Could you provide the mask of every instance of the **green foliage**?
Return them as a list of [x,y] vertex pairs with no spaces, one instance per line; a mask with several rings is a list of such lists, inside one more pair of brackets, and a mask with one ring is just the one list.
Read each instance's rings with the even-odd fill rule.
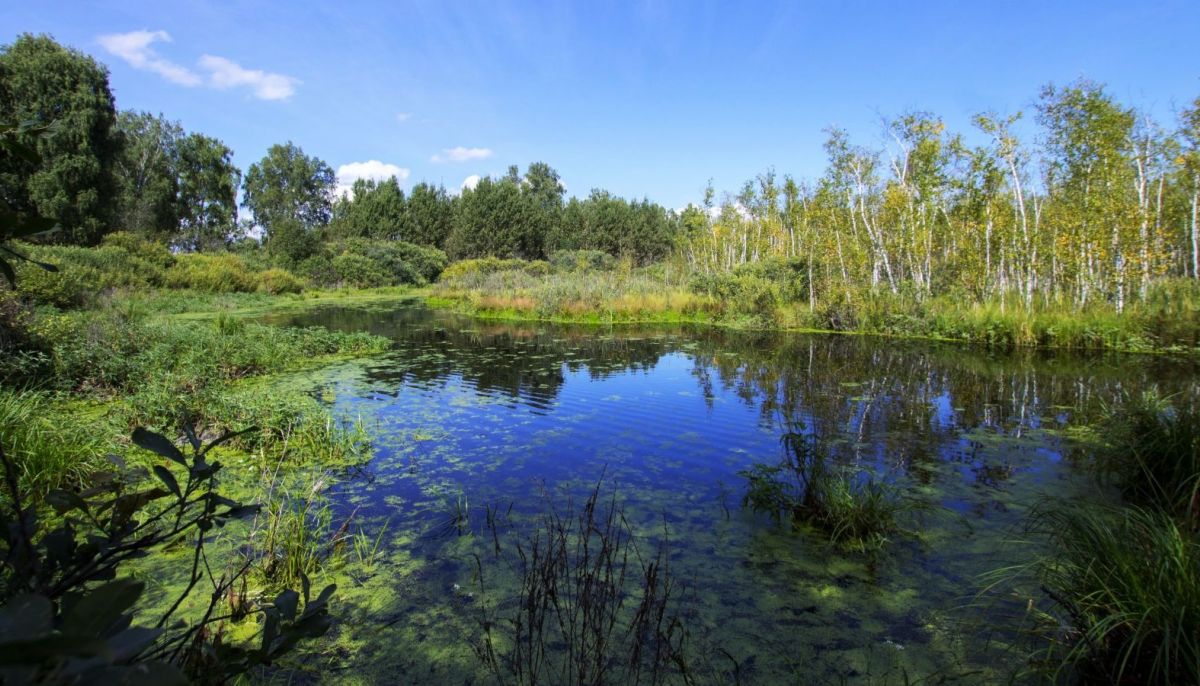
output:
[[177,158],[177,145],[184,132],[179,124],[149,113],[122,112],[118,115],[117,127],[123,143],[115,169],[120,192],[115,221],[123,230],[150,237],[159,238],[171,235],[179,224]]
[[607,253],[597,250],[559,250],[550,254],[548,262],[553,269],[559,271],[575,271],[608,270],[616,267],[616,259]]
[[[71,491],[52,491],[47,497],[58,517],[42,518],[24,504],[14,465],[0,446],[10,507],[3,517],[4,566],[0,569],[0,619],[0,647],[5,655],[5,680],[17,683],[219,683],[276,659],[301,640],[322,636],[330,626],[327,604],[336,587],[326,587],[317,598],[310,598],[308,577],[301,578],[305,606],[299,611],[300,592],[285,590],[270,605],[236,608],[231,618],[261,613],[264,624],[256,647],[224,643],[211,629],[226,618],[218,611],[246,570],[216,576],[202,560],[210,530],[255,510],[218,494],[214,482],[222,464],[208,459],[211,450],[234,436],[227,433],[203,445],[190,423],[183,426],[191,451],[187,456],[168,437],[139,428],[131,435],[135,445],[156,455],[151,472],[123,469],[81,494]],[[191,547],[188,583],[153,626],[132,626],[145,584],[118,576],[127,561],[179,542]],[[186,621],[177,610],[202,580],[212,592],[205,612]]]
[[13,465],[21,492],[38,502],[50,491],[60,488],[76,488],[86,485],[89,477],[107,466],[105,456],[110,446],[100,438],[103,434],[101,421],[85,419],[81,414],[54,403],[45,393],[21,392],[0,388],[0,431],[7,454]]
[[114,171],[122,143],[116,129],[116,114],[106,69],[81,52],[61,46],[48,36],[25,34],[0,50],[0,122],[54,122],[54,134],[36,138],[36,157],[9,155],[0,156],[0,195],[14,211],[34,214],[57,221],[61,229],[52,237],[58,242],[94,245],[111,229],[117,194]]
[[17,264],[18,294],[37,303],[50,304],[65,308],[84,306],[103,292],[120,288],[140,288],[163,285],[166,277],[165,265],[173,264],[174,259],[164,248],[141,241],[123,234],[110,234],[113,238],[94,248],[67,246],[21,246],[22,252],[39,261],[55,265],[56,271],[48,271],[28,261]]
[[455,205],[454,226],[446,241],[446,252],[454,259],[489,257],[534,259],[541,256],[548,218],[532,195],[523,194],[518,182],[508,178],[497,180],[485,177],[472,189],[465,189]]
[[62,388],[103,396],[125,396],[128,416],[140,423],[163,425],[180,407],[189,410],[193,416],[215,421],[218,404],[226,381],[287,369],[320,357],[368,353],[386,349],[388,340],[362,333],[340,333],[318,328],[281,328],[219,318],[215,321],[182,322],[142,321],[118,311],[94,311],[42,316],[31,329],[50,348],[53,377],[43,382]]
[[785,517],[798,524],[808,524],[822,532],[833,542],[846,544],[865,550],[881,548],[890,536],[900,532],[899,514],[914,509],[914,504],[903,501],[895,489],[870,477],[865,478],[832,465],[822,443],[814,436],[789,432],[782,439],[786,454],[785,460],[775,465],[757,463],[738,473],[747,479],[748,489],[742,503],[756,511],[768,513],[778,520]]
[[677,226],[664,209],[646,200],[631,202],[601,190],[595,190],[584,200],[572,198],[563,210],[561,222],[547,238],[546,247],[549,252],[565,250],[597,250],[611,255],[628,257],[640,264],[646,264],[666,257],[674,247]]
[[284,217],[275,220],[266,244],[268,253],[278,261],[289,267],[298,266],[318,252],[321,248],[320,237],[316,230],[295,219]]
[[1112,412],[1107,420],[1109,444],[1097,457],[1099,470],[1116,483],[1127,501],[1169,512],[1189,523],[1192,528],[1200,530],[1200,407],[1181,398],[1174,404],[1153,394],[1130,398],[1118,409]]
[[273,295],[301,293],[304,289],[304,282],[287,270],[272,268],[259,273],[257,291]]
[[364,239],[349,239],[325,244],[319,252],[300,266],[313,282],[328,286],[351,286],[361,288],[401,285],[424,285],[437,278],[447,263],[446,255],[436,248],[395,241]]
[[178,256],[176,263],[165,275],[165,285],[174,288],[185,288],[209,292],[254,292],[258,287],[258,279],[241,258],[232,254],[207,254],[193,253]]
[[1140,684],[1200,683],[1200,584],[1200,544],[1195,531],[1186,528],[1168,514],[1138,507],[1108,507],[1072,502],[1057,502],[1045,504],[1031,519],[1030,532],[1047,544],[1047,551],[1027,570],[1054,604],[1042,623],[1044,647],[1035,656],[1036,660],[1056,667],[1059,679],[1073,671],[1078,679],[1087,683]]
[[371,238],[385,240],[398,240],[409,233],[407,229],[408,217],[404,193],[395,177],[380,182],[370,179],[359,179],[354,182],[350,196],[340,198],[333,207],[333,219],[329,230],[332,235],[344,238]]
[[443,248],[454,226],[454,201],[447,193],[444,187],[423,182],[417,184],[412,188],[407,205],[407,220],[399,237],[404,241],[415,244]]
[[283,144],[277,144],[270,147],[265,157],[247,170],[244,180],[244,204],[250,210],[255,222],[265,229],[265,240],[268,245],[274,240],[280,223],[286,220],[297,224],[307,231],[328,223],[331,216],[331,194],[335,184],[335,173],[323,160],[305,155],[301,149],[290,142]]

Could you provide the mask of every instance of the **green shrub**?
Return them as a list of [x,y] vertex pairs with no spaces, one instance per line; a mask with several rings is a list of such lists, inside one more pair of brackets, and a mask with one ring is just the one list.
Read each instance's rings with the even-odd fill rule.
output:
[[597,250],[561,250],[552,253],[549,258],[550,266],[557,271],[577,271],[608,270],[616,267],[616,259],[611,255],[605,252]]
[[258,276],[259,283],[258,291],[274,295],[285,294],[293,294],[302,292],[304,288],[303,282],[289,271],[277,268],[273,268],[261,272]]
[[257,289],[258,281],[255,275],[239,256],[227,253],[209,254],[195,253],[178,256],[175,265],[166,272],[166,285],[175,288],[188,288],[201,291],[218,293],[225,292],[252,292]]
[[1110,413],[1107,424],[1110,428],[1110,444],[1098,454],[1098,464],[1103,474],[1113,479],[1127,501],[1170,512],[1187,520],[1200,529],[1200,408],[1191,403],[1179,402],[1174,405],[1152,393],[1131,398],[1118,410]]
[[738,473],[747,480],[748,488],[742,504],[780,519],[788,517],[793,523],[810,525],[821,531],[833,542],[847,544],[864,550],[881,548],[889,536],[900,531],[898,514],[916,508],[915,504],[903,501],[895,489],[871,477],[865,478],[832,465],[823,444],[815,437],[790,432],[782,438],[786,456],[779,464],[757,463]]
[[332,271],[337,283],[343,285],[364,288],[377,287],[387,285],[392,281],[390,275],[384,271],[379,263],[364,255],[356,253],[346,252],[332,259]]

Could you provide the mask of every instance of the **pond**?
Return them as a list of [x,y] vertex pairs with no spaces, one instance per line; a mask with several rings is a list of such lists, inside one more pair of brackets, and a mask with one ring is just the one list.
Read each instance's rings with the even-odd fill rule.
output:
[[[952,345],[857,336],[739,333],[716,329],[579,327],[475,320],[408,301],[384,307],[332,307],[266,318],[273,323],[369,331],[395,340],[393,351],[280,381],[304,385],[342,416],[364,422],[376,455],[363,469],[340,476],[330,493],[334,510],[379,544],[379,563],[341,584],[336,612],[340,619],[320,664],[309,666],[311,677],[352,682],[455,683],[487,681],[473,649],[486,611],[502,615],[516,589],[510,556],[495,556],[489,523],[505,512],[506,536],[517,536],[537,512],[582,503],[599,481],[605,497],[615,497],[646,552],[665,542],[680,615],[688,632],[689,663],[698,681],[761,683],[896,683],[957,677],[973,683],[1005,680],[1022,662],[1021,622],[1030,598],[978,595],[985,572],[1027,562],[1035,551],[1021,540],[1024,518],[1043,497],[1106,497],[1079,465],[1106,407],[1127,394],[1155,388],[1164,393],[1192,392],[1192,363],[1156,356],[1086,357],[1055,353],[996,354]],[[738,474],[756,462],[778,462],[783,434],[795,430],[817,434],[836,460],[887,480],[925,508],[876,555],[850,550],[741,507],[746,480]]]

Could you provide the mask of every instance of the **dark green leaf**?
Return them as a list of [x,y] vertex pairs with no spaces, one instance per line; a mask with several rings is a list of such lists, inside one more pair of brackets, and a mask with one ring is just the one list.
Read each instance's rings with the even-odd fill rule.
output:
[[133,431],[132,439],[135,444],[158,455],[176,462],[183,466],[187,466],[185,458],[172,441],[161,435],[139,427]]
[[63,619],[61,630],[64,635],[87,638],[101,638],[122,618],[122,614],[134,604],[142,593],[144,586],[142,582],[129,579],[119,579],[94,588],[77,602]]
[[182,493],[175,477],[167,468],[161,465],[155,465],[152,470],[167,487],[169,491],[177,497],[182,498]]
[[299,598],[299,594],[294,590],[290,589],[286,589],[277,596],[273,604],[279,612],[282,619],[289,621],[295,618],[297,610]]

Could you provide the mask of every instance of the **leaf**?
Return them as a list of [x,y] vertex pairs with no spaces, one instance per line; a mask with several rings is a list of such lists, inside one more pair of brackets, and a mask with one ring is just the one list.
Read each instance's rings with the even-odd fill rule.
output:
[[184,457],[172,441],[161,435],[150,431],[142,427],[137,427],[132,434],[132,441],[140,447],[177,463],[184,467],[188,466]]
[[290,621],[295,618],[298,605],[299,595],[295,590],[289,589],[285,589],[276,598],[273,605],[279,612],[282,619]]
[[123,662],[133,658],[140,654],[151,645],[164,633],[164,629],[143,627],[133,627],[120,632],[108,640],[109,653],[107,657],[113,662]]
[[52,491],[46,495],[45,499],[54,509],[57,514],[61,515],[76,509],[88,512],[89,508],[87,502],[77,494],[73,492],[59,489]]
[[63,619],[61,630],[64,635],[86,638],[102,638],[143,593],[144,583],[130,579],[119,579],[94,588],[80,599]]
[[187,439],[195,452],[200,452],[202,445],[195,431],[192,419],[189,414],[185,411],[181,421],[182,428]]
[[183,497],[177,481],[173,474],[165,467],[161,465],[155,465],[152,469],[155,474],[167,487],[169,491],[179,498]]
[[11,641],[18,637],[29,639],[49,634],[52,628],[53,608],[50,600],[44,596],[33,594],[23,594],[12,597],[0,610],[0,643]]

